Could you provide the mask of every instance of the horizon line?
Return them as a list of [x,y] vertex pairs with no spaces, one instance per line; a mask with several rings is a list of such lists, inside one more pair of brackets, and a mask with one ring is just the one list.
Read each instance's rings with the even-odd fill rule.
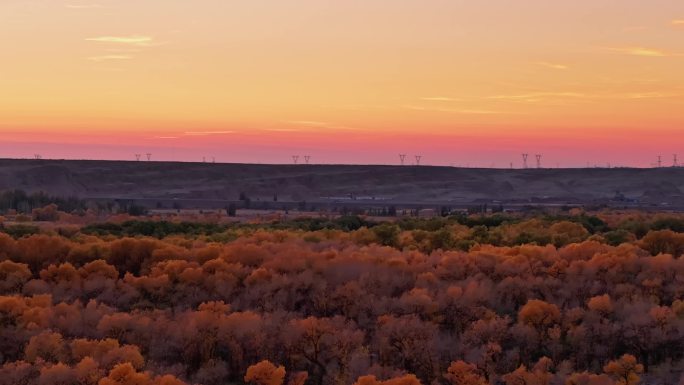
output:
[[170,160],[163,159],[161,160],[149,160],[103,159],[81,158],[4,158],[0,157],[0,161],[59,162],[101,162],[124,163],[156,163],[160,164],[169,163],[218,165],[246,165],[263,166],[316,167],[328,166],[349,167],[365,167],[372,166],[381,167],[414,168],[449,168],[458,169],[516,171],[547,170],[577,170],[600,169],[606,170],[617,169],[621,170],[630,169],[646,170],[651,169],[684,169],[684,166],[677,166],[673,165],[665,166],[658,166],[654,165],[646,167],[632,166],[612,166],[605,165],[583,166],[557,167],[518,167],[474,166],[427,164],[409,164],[371,163],[268,163],[242,162],[210,161]]

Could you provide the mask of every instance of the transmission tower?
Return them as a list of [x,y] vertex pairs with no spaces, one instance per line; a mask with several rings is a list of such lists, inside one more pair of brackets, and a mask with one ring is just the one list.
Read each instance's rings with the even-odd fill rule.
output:
[[662,156],[659,155],[657,158],[657,167],[660,168],[662,167]]
[[536,165],[539,170],[541,167],[541,162],[542,156],[541,154],[537,154],[535,155],[536,159]]
[[309,155],[305,155],[304,158],[306,164],[308,165],[310,162],[311,156]]
[[135,154],[136,161],[140,161],[141,157],[141,154]]
[[528,158],[529,154],[525,153],[522,154],[523,162],[523,168],[526,169],[528,168]]
[[294,155],[292,156],[293,162],[296,166],[298,164],[299,156],[300,155]]
[[36,160],[40,160],[42,159],[42,155],[38,154],[34,154],[34,156]]
[[673,167],[679,167],[678,160],[678,156],[677,154],[673,154]]
[[406,165],[405,164],[405,162],[407,155],[405,154],[399,154],[400,161],[402,166]]
[[146,156],[148,161],[151,161],[152,155],[151,153],[147,153]]
[[415,155],[416,163],[416,165],[420,166],[421,158],[422,160],[422,155]]

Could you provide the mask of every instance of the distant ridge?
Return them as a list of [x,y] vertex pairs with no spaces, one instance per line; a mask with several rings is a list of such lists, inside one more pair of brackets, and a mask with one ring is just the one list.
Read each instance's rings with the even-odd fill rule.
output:
[[29,192],[44,191],[54,195],[98,199],[131,199],[149,202],[177,200],[194,201],[199,206],[222,206],[224,201],[235,201],[242,192],[254,202],[273,202],[276,197],[279,202],[321,202],[368,201],[377,203],[456,204],[491,202],[507,204],[544,203],[553,204],[586,204],[605,203],[631,205],[684,206],[684,168],[636,169],[632,168],[522,169],[484,169],[431,166],[327,165],[287,165],[120,161],[62,160],[22,160],[0,159],[0,190],[21,189]]

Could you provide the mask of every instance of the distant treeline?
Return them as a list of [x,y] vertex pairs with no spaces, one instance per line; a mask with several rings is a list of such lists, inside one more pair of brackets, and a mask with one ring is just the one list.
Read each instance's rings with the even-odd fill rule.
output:
[[61,211],[70,212],[81,210],[85,210],[87,206],[85,201],[76,197],[68,197],[66,198],[48,195],[46,192],[35,192],[30,194],[22,190],[14,189],[16,190],[7,190],[0,193],[0,212],[5,213],[11,210],[16,210],[17,213],[30,214],[34,209],[44,207],[51,204],[57,205]]
[[182,234],[191,235],[212,235],[232,230],[268,229],[273,230],[294,230],[311,231],[328,230],[353,231],[365,227],[372,227],[378,224],[377,222],[370,222],[358,216],[344,216],[337,218],[299,218],[287,221],[257,224],[245,224],[241,223],[227,224],[220,224],[201,222],[191,222],[187,221],[181,222],[132,220],[121,223],[114,223],[108,222],[89,225],[84,227],[81,232],[89,235],[140,236],[149,236],[159,238],[163,238],[170,235]]
[[96,202],[75,197],[63,197],[50,195],[44,192],[35,192],[30,194],[22,190],[15,189],[13,190],[7,190],[0,193],[0,213],[5,214],[13,210],[20,214],[31,214],[36,210],[51,205],[55,205],[60,211],[70,213],[83,213],[89,209],[94,209],[111,213],[126,213],[130,215],[137,216],[146,214],[148,210],[131,200],[117,200],[109,202]]
[[[458,215],[430,219],[410,217],[401,219],[394,222],[371,220],[367,217],[356,215],[348,215],[337,217],[307,217],[254,224],[250,223],[215,224],[210,223],[157,221],[133,220],[118,224],[109,222],[90,225],[83,228],[82,232],[95,235],[138,236],[152,236],[160,238],[169,235],[176,234],[209,235],[232,229],[258,229],[314,231],[327,230],[354,231],[364,227],[371,228],[388,223],[395,225],[399,230],[415,230],[436,231],[447,225],[460,224],[473,228],[477,226],[496,227],[506,223],[516,223],[522,221],[522,218],[504,214],[478,216]],[[577,222],[596,223],[603,223],[600,219],[593,217],[578,217],[573,220]],[[589,225],[590,231],[595,232],[594,226]],[[555,217],[548,220],[560,219]]]
[[[302,218],[264,223],[239,223],[223,224],[200,222],[180,222],[141,220],[132,220],[121,223],[101,223],[85,226],[80,232],[89,235],[127,237],[148,236],[162,239],[170,235],[209,236],[215,240],[229,241],[244,233],[258,230],[315,232],[322,231],[333,231],[352,232],[365,229],[371,233],[374,240],[383,245],[396,247],[400,249],[407,245],[401,235],[409,232],[421,250],[425,252],[438,249],[467,251],[476,244],[488,244],[498,246],[512,246],[525,244],[552,245],[559,247],[572,243],[593,239],[613,246],[644,238],[649,232],[667,230],[684,234],[684,219],[677,217],[661,217],[650,220],[634,219],[626,217],[610,225],[595,215],[544,215],[526,216],[501,213],[490,215],[455,215],[428,219],[411,217],[390,221],[376,221],[371,218],[352,215],[333,218],[320,217],[314,218]],[[11,226],[4,231],[17,238],[31,233],[22,228],[15,231]]]
[[84,234],[95,235],[136,236],[149,236],[159,238],[163,238],[169,235],[179,234],[196,235],[210,235],[222,232],[227,230],[227,226],[218,224],[186,222],[177,223],[166,221],[140,221],[132,220],[119,224],[110,222],[90,225],[85,227],[81,230]]

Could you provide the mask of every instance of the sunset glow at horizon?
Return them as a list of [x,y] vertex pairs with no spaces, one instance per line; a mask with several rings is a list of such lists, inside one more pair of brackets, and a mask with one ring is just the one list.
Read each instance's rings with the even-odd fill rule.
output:
[[253,0],[3,0],[0,9],[0,158],[28,158],[40,153],[44,158],[133,160],[134,154],[152,152],[155,160],[197,161],[214,158],[217,162],[290,163],[292,154],[310,154],[314,163],[397,164],[399,153],[422,154],[425,164],[482,167],[520,167],[522,153],[543,154],[546,167],[620,166],[649,167],[660,154],[667,163],[677,153],[684,159],[684,2],[672,0],[607,0],[566,2],[535,0],[477,2],[460,0],[350,0],[338,2]]

